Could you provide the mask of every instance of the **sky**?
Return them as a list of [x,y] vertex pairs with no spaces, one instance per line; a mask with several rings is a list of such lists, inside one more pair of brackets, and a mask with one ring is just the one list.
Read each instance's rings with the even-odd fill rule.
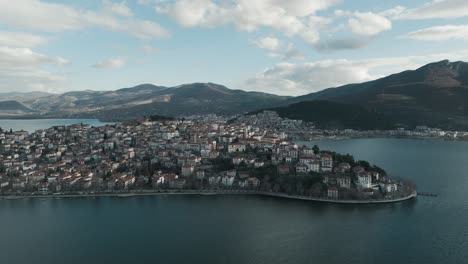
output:
[[221,84],[230,88],[286,95],[300,95],[350,83],[364,82],[409,69],[415,69],[425,64],[446,59],[453,61],[468,60],[468,0],[462,0],[286,0],[58,0],[0,0],[0,92],[19,92],[40,91],[56,93],[81,90],[113,90],[145,83],[168,86],[197,82],[211,82]]

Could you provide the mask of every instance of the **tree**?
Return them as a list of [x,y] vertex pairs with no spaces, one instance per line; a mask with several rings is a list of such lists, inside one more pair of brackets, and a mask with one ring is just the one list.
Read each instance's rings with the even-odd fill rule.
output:
[[367,171],[371,169],[371,166],[369,162],[360,160],[360,161],[357,162],[357,165],[362,167]]
[[319,154],[320,150],[321,149],[317,146],[319,145],[314,145],[312,149],[313,149],[314,154],[317,154],[315,155]]

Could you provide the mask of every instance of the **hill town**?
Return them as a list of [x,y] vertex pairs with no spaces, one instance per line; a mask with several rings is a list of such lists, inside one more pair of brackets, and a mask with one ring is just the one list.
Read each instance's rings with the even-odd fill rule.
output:
[[298,145],[291,141],[287,131],[296,132],[307,128],[309,124],[296,120],[282,119],[274,112],[266,111],[253,116],[248,116],[232,121],[213,115],[198,116],[191,119],[167,119],[155,117],[142,120],[97,127],[81,124],[69,126],[57,126],[31,133],[23,131],[0,131],[0,185],[3,196],[19,196],[112,193],[195,191],[229,192],[256,192],[331,200],[389,200],[407,197],[414,192],[413,187],[401,181],[390,178],[384,170],[365,161],[355,160],[353,156],[322,150],[317,146]]

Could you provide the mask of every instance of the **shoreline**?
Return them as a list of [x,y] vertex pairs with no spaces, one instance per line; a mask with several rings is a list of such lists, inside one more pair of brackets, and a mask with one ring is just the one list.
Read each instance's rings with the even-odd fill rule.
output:
[[417,197],[417,192],[415,191],[404,197],[391,199],[371,200],[341,200],[294,195],[290,195],[282,193],[277,193],[253,191],[194,191],[186,190],[188,191],[172,192],[160,192],[148,191],[144,192],[112,193],[99,193],[77,194],[48,194],[40,195],[42,194],[32,195],[9,195],[0,196],[0,200],[20,200],[33,198],[34,199],[41,198],[39,199],[72,198],[89,198],[104,197],[127,198],[142,196],[154,196],[177,195],[202,195],[206,196],[219,195],[250,195],[265,196],[297,200],[325,203],[344,204],[382,204],[403,202]]

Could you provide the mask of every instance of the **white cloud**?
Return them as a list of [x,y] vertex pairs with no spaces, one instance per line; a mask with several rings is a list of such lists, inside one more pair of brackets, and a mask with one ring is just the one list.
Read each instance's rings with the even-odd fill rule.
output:
[[262,49],[265,49],[273,51],[279,49],[281,45],[281,43],[279,39],[272,37],[263,37],[252,41],[256,46]]
[[49,68],[56,66],[62,66],[69,63],[68,61],[59,57],[51,57],[35,52],[28,48],[15,48],[0,46],[0,91],[22,91],[39,90],[52,92],[61,88],[60,86],[65,80],[63,74],[55,73],[41,69],[41,67],[47,66]]
[[112,14],[115,12],[129,15],[130,13],[120,6],[114,8],[114,12],[108,12],[108,9],[104,8],[104,12],[98,12],[87,10],[79,10],[63,4],[52,3],[48,3],[37,0],[20,0],[14,1],[4,0],[0,0],[0,22],[12,26],[50,32],[57,32],[82,29],[88,27],[100,27],[106,29],[126,33],[141,38],[160,38],[167,37],[169,34],[165,29],[155,22],[133,18],[120,18]]
[[356,34],[361,35],[374,35],[384,31],[390,30],[392,28],[392,24],[390,20],[385,17],[381,15],[370,12],[360,13],[362,12],[354,12],[353,17],[348,20],[348,24],[351,31]]
[[468,59],[468,49],[456,52],[448,53],[432,54],[421,56],[393,57],[387,57],[359,60],[349,60],[343,59],[301,63],[279,63],[265,70],[254,77],[246,81],[245,88],[249,90],[259,91],[285,95],[299,95],[319,91],[323,89],[353,83],[363,82],[383,77],[390,74],[399,72],[410,69],[415,69],[428,63],[445,59],[454,60],[464,60]]
[[13,68],[19,66],[23,66],[27,65],[32,66],[47,64],[63,65],[68,64],[68,61],[64,59],[59,57],[55,58],[49,57],[45,55],[37,53],[28,48],[13,48],[2,46],[0,49],[0,67],[6,67],[10,66]]
[[0,32],[0,46],[19,47],[25,47],[29,48],[45,44],[47,43],[47,39],[44,37],[37,35],[23,32],[1,31]]
[[347,26],[352,33],[359,35],[370,36],[375,35],[381,32],[389,30],[392,28],[392,22],[386,17],[393,17],[396,13],[401,12],[400,8],[404,8],[399,6],[395,8],[383,11],[379,13],[367,12],[362,12],[356,11],[354,12],[342,10],[335,10],[334,13],[335,17],[340,18],[344,18],[349,17],[348,21]]
[[307,0],[290,0],[286,1],[278,0],[241,0],[223,1],[217,2],[213,0],[177,0],[173,3],[161,4],[155,8],[157,12],[168,15],[175,20],[181,25],[187,27],[193,27],[197,26],[208,27],[230,24],[235,25],[238,29],[246,31],[253,31],[261,27],[267,27],[282,33],[287,36],[299,35],[306,41],[310,43],[315,43],[319,38],[319,33],[320,27],[329,22],[327,19],[314,15],[317,11],[326,9],[340,2],[336,0],[309,1]]
[[330,39],[326,39],[322,40],[313,46],[319,51],[326,52],[330,52],[346,50],[353,50],[361,48],[366,46],[371,42],[372,38],[361,37],[359,38],[344,38]]
[[141,5],[145,5],[154,4],[166,2],[171,0],[137,0],[137,3]]
[[439,26],[427,28],[408,33],[404,37],[417,40],[438,41],[442,41],[455,39],[468,40],[468,25],[446,25],[444,26]]
[[303,52],[296,48],[294,44],[290,43],[289,43],[285,53],[283,57],[283,60],[301,60],[305,59],[305,55]]
[[42,2],[38,0],[20,0],[16,1],[4,0],[0,0],[0,21],[4,23],[16,26],[41,30],[54,32],[81,28],[82,26],[79,19],[80,13],[69,7],[61,4],[49,3]]
[[372,79],[367,67],[358,63],[346,60],[325,61],[295,64],[293,63],[279,63],[272,67],[265,70],[254,78],[247,81],[247,89],[273,93],[283,95],[297,95],[304,94],[330,87],[337,86],[342,84],[368,80]]
[[158,51],[158,48],[155,47],[151,45],[143,45],[142,47],[141,45],[141,50],[146,54],[152,54]]
[[118,57],[114,58],[110,58],[99,62],[92,66],[93,67],[99,69],[108,69],[119,68],[123,67],[126,63],[126,59],[121,57]]
[[109,0],[103,0],[104,8],[111,12],[122,16],[129,17],[133,16],[134,15],[131,9],[128,7],[126,2],[125,1],[121,2],[113,2]]
[[420,7],[412,9],[409,9],[402,13],[396,17],[403,19],[426,19],[441,18],[450,19],[468,16],[468,1],[464,0],[434,0]]
[[379,15],[390,18],[391,19],[396,19],[402,14],[406,11],[406,7],[402,6],[396,6],[396,7],[389,9],[383,11],[379,13]]

